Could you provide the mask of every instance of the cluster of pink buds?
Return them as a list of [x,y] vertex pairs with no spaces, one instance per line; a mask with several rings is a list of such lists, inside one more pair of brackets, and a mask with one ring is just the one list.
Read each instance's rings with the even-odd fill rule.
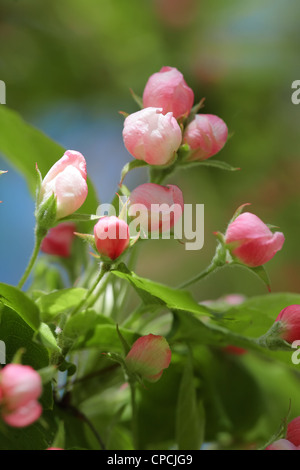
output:
[[297,417],[290,422],[287,427],[287,431],[285,439],[281,439],[276,441],[267,447],[266,450],[300,450],[300,417]]
[[190,116],[194,101],[194,92],[187,84],[183,76],[176,68],[165,66],[158,73],[154,73],[148,80],[143,93],[143,103],[144,109],[130,115],[124,121],[123,138],[125,146],[131,155],[135,158],[156,166],[168,165],[172,163],[181,144],[187,144],[191,150],[186,161],[204,160],[211,157],[220,151],[226,143],[228,135],[228,129],[223,120],[216,116],[208,114],[199,114],[191,116],[191,120],[182,133],[182,121]]
[[9,364],[0,371],[0,407],[2,419],[9,425],[13,427],[25,427],[36,421],[40,416],[42,412],[42,408],[37,400],[40,396],[42,392],[42,387],[40,375],[33,369],[29,366],[25,366],[16,364]]

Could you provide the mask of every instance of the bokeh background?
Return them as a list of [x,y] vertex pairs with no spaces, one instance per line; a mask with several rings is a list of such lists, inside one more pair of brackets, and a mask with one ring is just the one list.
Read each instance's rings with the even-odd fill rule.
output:
[[[220,115],[228,125],[232,137],[217,158],[243,169],[239,172],[232,173],[210,168],[194,168],[177,174],[168,181],[178,185],[183,190],[186,203],[205,203],[205,242],[203,250],[187,252],[177,241],[150,241],[142,245],[137,268],[139,274],[174,286],[203,269],[211,259],[215,249],[214,230],[224,230],[235,209],[244,202],[251,202],[253,211],[266,222],[279,226],[286,236],[285,248],[267,265],[274,291],[299,291],[300,283],[299,247],[300,233],[300,159],[299,129],[300,107],[291,103],[291,83],[299,77],[300,5],[298,0],[268,0],[262,1],[218,0],[91,0],[84,2],[77,0],[18,0],[0,0],[0,79],[5,81],[7,89],[7,105],[17,111],[27,120],[67,148],[79,150],[86,157],[88,169],[102,202],[110,202],[116,190],[121,168],[131,157],[124,148],[121,135],[123,120],[118,111],[134,112],[138,109],[130,96],[129,87],[141,96],[148,77],[165,65],[177,67],[185,76],[187,82],[195,91],[196,100],[206,97],[205,112]],[[15,284],[24,270],[33,245],[34,204],[22,175],[14,171],[7,160],[0,159],[0,169],[10,170],[0,181],[0,224],[0,281]],[[249,296],[264,293],[266,288],[249,272],[237,268],[218,272],[192,289],[198,300],[212,299],[231,293],[241,293]],[[139,169],[125,181],[131,189],[146,180],[146,173]]]

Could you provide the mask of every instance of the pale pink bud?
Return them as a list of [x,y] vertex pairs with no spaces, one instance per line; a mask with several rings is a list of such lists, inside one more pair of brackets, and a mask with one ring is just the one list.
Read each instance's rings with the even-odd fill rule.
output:
[[225,236],[225,241],[234,256],[241,262],[251,267],[256,267],[264,264],[273,258],[276,253],[282,248],[285,238],[281,232],[272,233],[270,229],[254,214],[246,212],[240,215],[232,222],[228,226]]
[[2,403],[7,411],[15,409],[26,405],[33,400],[36,400],[41,394],[42,390],[41,377],[34,369],[29,366],[25,366],[16,364],[9,364],[2,369],[0,375],[0,385],[2,392]]
[[123,133],[123,138],[125,147],[133,157],[139,160],[143,160],[151,165],[165,165],[171,162],[182,141],[182,135],[181,130],[177,122],[172,113],[162,114],[162,109],[153,107],[149,107],[130,115],[125,119]]
[[191,153],[188,159],[190,161],[204,160],[209,158],[218,153],[224,146],[227,140],[228,134],[228,129],[224,121],[220,118],[214,115],[206,114],[199,114],[195,116],[194,120],[189,123],[186,128],[183,137],[183,142],[189,145]]
[[137,211],[142,231],[143,229],[146,233],[148,231],[158,231],[156,230],[166,231],[170,230],[182,215],[184,207],[182,191],[175,185],[162,186],[154,183],[147,183],[139,186],[132,191],[129,200],[129,215],[134,215]]
[[48,254],[61,257],[66,258],[70,257],[71,253],[72,243],[74,236],[75,238],[74,231],[76,231],[76,225],[71,222],[67,222],[57,225],[59,226],[54,227],[48,232],[47,236],[43,239],[41,247],[41,251]]
[[86,180],[87,176],[86,167],[86,162],[82,154],[76,151],[68,150],[61,159],[54,164],[45,177],[42,183],[40,195],[41,202],[45,201],[54,193],[57,200],[57,213],[56,218],[59,219],[67,216],[73,213],[81,207],[87,197],[88,191]]
[[144,108],[151,107],[162,108],[163,115],[171,111],[176,119],[186,116],[190,113],[194,100],[194,94],[192,89],[187,85],[181,72],[179,72],[176,68],[165,66],[157,73],[150,76],[144,90],[143,97],[143,102]]
[[168,368],[171,361],[171,351],[165,337],[149,334],[141,337],[135,342],[127,355],[125,359],[126,366],[131,373],[137,373],[143,378],[151,382],[156,382],[161,376],[164,369]]
[[299,450],[295,445],[288,440],[286,439],[281,439],[274,442],[265,449],[266,450]]
[[287,432],[286,439],[287,439],[293,444],[296,446],[300,446],[300,416],[298,417],[297,417],[290,422],[287,427]]
[[[280,336],[286,341],[292,343],[296,340],[300,340],[300,305],[290,305],[281,311],[276,319],[276,322],[280,321],[282,326],[281,327]],[[300,417],[299,419],[299,438],[300,436]],[[299,446],[300,444],[300,438],[299,440]]]
[[130,241],[129,228],[126,222],[114,216],[108,216],[100,219],[94,227],[94,234],[96,246],[99,253],[105,257],[109,258],[113,260],[117,258],[126,250],[128,246]]
[[16,410],[8,413],[5,411],[2,416],[3,420],[9,425],[13,427],[17,427],[19,428],[28,426],[36,421],[40,416],[42,412],[42,408],[40,404],[36,400],[32,400],[25,405],[20,407],[16,408]]

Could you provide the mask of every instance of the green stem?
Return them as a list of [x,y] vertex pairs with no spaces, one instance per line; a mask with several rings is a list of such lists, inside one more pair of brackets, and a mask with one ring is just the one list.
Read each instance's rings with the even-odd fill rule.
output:
[[213,261],[207,268],[200,273],[198,274],[194,277],[183,283],[176,288],[178,289],[183,289],[203,279],[216,270],[222,266],[216,265]]
[[95,296],[92,297],[87,305],[87,308],[90,308],[95,304],[99,297],[103,292],[105,290],[108,283],[110,277],[110,273],[108,271],[108,274],[106,278],[102,284],[101,287],[95,295]]
[[20,288],[21,289],[28,278],[29,275],[33,267],[39,253],[40,248],[43,237],[39,236],[35,233],[35,245],[30,260],[22,277],[18,284],[18,288]]
[[132,430],[134,449],[138,451],[138,427],[137,414],[136,393],[136,387],[135,383],[130,382],[129,385],[130,385],[131,397],[132,417]]
[[93,293],[97,286],[104,276],[110,269],[110,265],[105,263],[103,263],[100,270],[99,274],[96,279],[96,280],[89,290],[88,291],[85,297],[73,311],[72,314],[73,315],[78,312],[82,308]]

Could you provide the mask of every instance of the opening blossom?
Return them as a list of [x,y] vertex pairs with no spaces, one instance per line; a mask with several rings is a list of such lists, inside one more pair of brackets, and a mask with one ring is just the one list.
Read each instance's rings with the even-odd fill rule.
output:
[[85,159],[81,153],[71,150],[65,152],[62,158],[55,163],[49,171],[43,180],[40,192],[40,203],[45,202],[54,192],[57,202],[57,209],[56,218],[57,220],[67,216],[73,213],[81,207],[87,197],[88,191],[86,180],[87,178],[86,163]]
[[182,215],[184,209],[184,205],[182,192],[177,186],[173,185],[162,186],[154,183],[147,183],[139,186],[133,190],[129,198],[129,215],[134,215],[138,214],[138,218],[140,223],[141,228],[144,232],[161,230],[162,231],[169,231],[176,223]]
[[76,225],[71,222],[66,222],[60,224],[57,226],[50,229],[47,235],[43,240],[41,246],[41,251],[47,254],[61,257],[66,258],[70,257],[71,254],[72,242],[75,236],[74,233],[76,230]]
[[189,145],[191,153],[188,159],[190,161],[199,161],[207,159],[218,153],[224,146],[228,137],[228,130],[227,126],[223,120],[217,116],[208,114],[197,114],[194,119],[186,127],[183,138],[183,142]]
[[278,251],[282,248],[285,238],[281,232],[272,233],[270,229],[254,214],[246,212],[240,215],[232,222],[228,226],[225,236],[225,242],[228,246],[232,254],[241,262],[250,267],[255,267],[260,266],[271,260]]
[[127,355],[125,359],[126,366],[130,372],[139,374],[141,378],[151,382],[156,382],[161,376],[164,369],[168,368],[171,361],[171,350],[165,338],[157,335],[150,334],[141,337],[135,342]]
[[126,222],[119,218],[114,216],[109,216],[101,218],[94,227],[94,235],[95,239],[96,247],[100,255],[102,255],[112,260],[114,260],[120,256],[128,247],[130,241],[129,228]]
[[37,400],[42,392],[42,387],[40,375],[34,369],[29,366],[25,366],[16,364],[9,364],[0,371],[0,406],[2,418],[7,424],[13,427],[24,427],[29,425],[36,421],[40,416],[42,412],[42,408]]
[[143,97],[143,102],[144,108],[153,107],[162,108],[163,115],[169,112],[172,112],[174,117],[177,119],[183,116],[187,116],[190,112],[194,101],[194,92],[186,83],[182,74],[175,67],[164,66],[159,72],[150,76],[144,90]]
[[143,160],[151,165],[165,165],[171,162],[182,141],[182,133],[179,125],[171,112],[162,115],[162,108],[149,107],[130,115],[124,120],[123,136],[124,144],[126,148],[133,157],[139,160]]

